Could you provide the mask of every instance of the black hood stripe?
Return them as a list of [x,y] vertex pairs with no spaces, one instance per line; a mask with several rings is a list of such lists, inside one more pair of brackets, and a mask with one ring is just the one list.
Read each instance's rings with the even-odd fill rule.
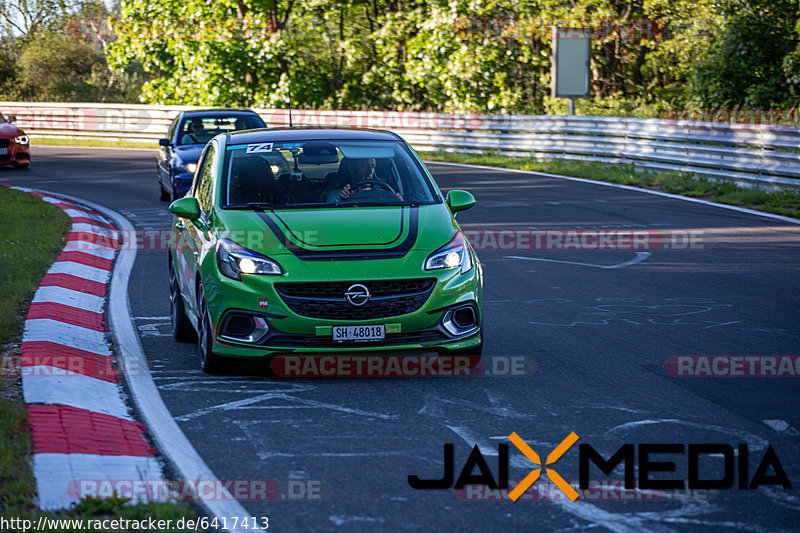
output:
[[[371,244],[369,243],[359,243],[349,244],[346,246],[386,246],[396,242],[401,238],[405,226],[406,210],[404,205],[400,212],[400,226],[398,234],[393,238],[387,242]],[[316,248],[331,247],[341,247],[342,245],[337,244],[319,245],[307,243],[300,238],[290,229],[288,225],[278,213],[271,211],[271,213],[282,225],[286,230],[286,232],[303,245]],[[413,216],[410,213],[409,216]]]
[[[281,244],[290,252],[301,260],[312,261],[392,259],[402,258],[408,253],[416,242],[419,226],[419,209],[414,206],[409,207],[403,206],[402,210],[409,209],[409,229],[406,238],[394,247],[382,249],[366,248],[350,248],[334,250],[311,250],[300,247],[289,239],[274,219],[277,215],[273,212],[268,213],[263,210],[256,210],[256,212],[265,222]],[[406,218],[401,214],[403,220]]]

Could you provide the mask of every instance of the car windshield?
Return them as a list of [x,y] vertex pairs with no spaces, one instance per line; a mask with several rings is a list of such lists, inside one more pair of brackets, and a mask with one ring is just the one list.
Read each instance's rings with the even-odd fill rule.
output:
[[265,126],[258,116],[248,115],[236,115],[234,116],[191,116],[186,118],[182,123],[179,130],[178,141],[179,145],[205,144],[212,138],[218,134],[232,131],[261,128]]
[[440,201],[431,182],[403,142],[393,141],[315,141],[300,142],[269,142],[232,145],[227,148],[222,185],[222,206],[226,208],[251,208],[278,209],[324,207],[346,207],[388,205],[416,205],[436,203]]

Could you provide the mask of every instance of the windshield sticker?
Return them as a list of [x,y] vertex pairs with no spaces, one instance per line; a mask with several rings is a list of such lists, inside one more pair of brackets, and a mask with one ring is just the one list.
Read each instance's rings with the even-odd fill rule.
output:
[[273,143],[258,143],[256,144],[251,144],[247,145],[246,152],[244,153],[254,153],[271,152],[273,149]]
[[282,148],[300,148],[302,147],[302,143],[283,143],[282,146]]

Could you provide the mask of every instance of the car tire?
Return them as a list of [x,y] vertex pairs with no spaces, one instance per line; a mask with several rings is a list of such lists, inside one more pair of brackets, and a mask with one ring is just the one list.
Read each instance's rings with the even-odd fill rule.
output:
[[171,260],[169,264],[170,282],[170,314],[173,333],[173,338],[179,342],[188,342],[196,340],[196,333],[186,313],[183,299],[180,290],[176,272]]
[[170,200],[170,195],[164,188],[163,184],[159,178],[160,199],[162,201],[166,201]]
[[30,163],[16,163],[12,165],[15,167],[13,168],[20,169],[26,169],[29,167]]
[[198,324],[199,350],[201,369],[208,374],[221,374],[234,372],[238,366],[238,362],[218,355],[213,352],[213,330],[211,326],[211,321],[207,306],[204,290],[202,284],[198,288]]

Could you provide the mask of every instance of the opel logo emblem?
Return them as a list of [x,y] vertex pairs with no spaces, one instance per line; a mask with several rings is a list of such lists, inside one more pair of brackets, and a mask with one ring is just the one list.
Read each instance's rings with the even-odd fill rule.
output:
[[347,302],[354,306],[361,306],[367,303],[371,297],[368,288],[361,284],[352,284],[345,293],[345,298]]

